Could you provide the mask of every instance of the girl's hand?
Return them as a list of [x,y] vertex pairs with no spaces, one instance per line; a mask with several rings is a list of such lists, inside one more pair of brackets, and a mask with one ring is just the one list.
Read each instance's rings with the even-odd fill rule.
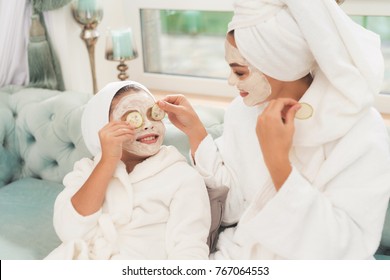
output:
[[134,141],[135,137],[135,129],[130,126],[127,122],[121,121],[112,121],[105,125],[99,132],[99,137],[102,149],[102,159],[116,162],[120,160],[122,156],[122,146],[123,142],[128,141]]
[[292,170],[289,159],[289,152],[291,148],[294,131],[294,118],[297,111],[300,107],[300,104],[295,100],[288,98],[281,98],[277,99],[271,100],[269,104],[258,118],[256,128],[256,132],[266,165],[269,171],[277,191],[282,186]]

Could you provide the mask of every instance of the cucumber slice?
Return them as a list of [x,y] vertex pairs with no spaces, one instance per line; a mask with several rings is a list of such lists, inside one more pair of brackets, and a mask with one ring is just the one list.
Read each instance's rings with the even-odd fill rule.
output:
[[142,115],[138,112],[136,111],[132,111],[134,112],[130,112],[126,117],[126,122],[127,122],[133,126],[135,127],[133,128],[138,128],[142,126],[144,121],[143,120]]
[[304,120],[310,118],[313,114],[313,110],[312,106],[307,103],[302,103],[304,102],[300,103],[301,107],[296,113],[295,116],[295,118],[302,120]]
[[164,111],[156,104],[154,104],[151,110],[151,118],[156,121],[158,121],[162,120],[165,116],[165,111]]

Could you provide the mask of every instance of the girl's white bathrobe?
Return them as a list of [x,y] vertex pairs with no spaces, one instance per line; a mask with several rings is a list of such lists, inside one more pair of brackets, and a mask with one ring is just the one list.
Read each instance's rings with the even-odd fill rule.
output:
[[64,178],[65,189],[58,197],[55,203],[54,214],[54,226],[57,233],[63,243],[49,255],[47,259],[207,259],[209,250],[206,243],[210,226],[210,206],[207,192],[202,177],[190,166],[176,148],[169,146],[162,146],[161,150],[155,155],[138,164],[130,174],[126,173],[126,166],[120,162],[108,187],[105,202],[100,210],[89,216],[82,216],[72,207],[71,198],[85,182],[100,159],[100,154],[93,160],[85,158],[76,163],[73,171]]
[[[207,187],[216,188],[223,185],[230,187],[223,220],[227,224],[238,223],[237,227],[225,229],[220,235],[217,246],[217,252],[210,257],[215,259],[371,259],[379,244],[390,193],[390,162],[388,137],[381,116],[372,109],[366,112],[344,136],[336,140],[318,145],[303,144],[306,136],[320,141],[326,131],[319,123],[319,129],[308,130],[307,126],[314,125],[317,120],[295,120],[295,131],[290,159],[293,168],[292,172],[280,190],[276,192],[264,162],[255,130],[257,118],[263,108],[245,106],[241,97],[237,97],[227,110],[225,117],[224,134],[215,141],[208,135],[200,145],[195,155],[196,167],[206,181]],[[318,90],[319,83],[315,81],[309,91]],[[330,127],[337,129],[339,123],[335,122]],[[315,99],[308,102],[316,103]],[[310,92],[306,95],[310,98]]]

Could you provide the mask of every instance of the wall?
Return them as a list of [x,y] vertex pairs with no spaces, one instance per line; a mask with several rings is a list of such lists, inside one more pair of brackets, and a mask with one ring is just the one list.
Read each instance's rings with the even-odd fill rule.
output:
[[[68,5],[60,9],[46,13],[46,21],[47,21],[50,35],[53,39],[54,46],[61,63],[64,79],[66,89],[84,92],[92,92],[93,90],[91,73],[87,49],[84,42],[80,37],[82,28],[74,21],[71,11],[71,6]],[[108,61],[105,58],[106,33],[108,28],[119,28],[125,26],[124,0],[102,0],[104,11],[103,18],[97,29],[100,35],[95,48],[95,57],[97,84],[98,90],[109,82],[117,79],[118,70],[116,68],[118,62]],[[131,63],[130,61],[128,73],[131,75]]]

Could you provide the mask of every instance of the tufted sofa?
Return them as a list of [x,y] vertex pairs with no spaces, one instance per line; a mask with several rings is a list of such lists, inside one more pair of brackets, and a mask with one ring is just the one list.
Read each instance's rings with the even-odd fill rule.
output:
[[[25,88],[17,86],[8,86],[0,89],[0,144],[0,200],[0,259],[42,259],[61,242],[56,235],[52,224],[53,206],[55,198],[63,188],[62,179],[73,167],[74,162],[90,155],[82,139],[80,128],[80,119],[84,106],[92,95],[69,91],[61,92],[41,89]],[[197,106],[196,110],[211,136],[216,137],[222,133],[223,117],[224,110],[207,106]],[[165,139],[165,145],[175,145],[188,159],[188,152],[189,146],[185,135],[166,120],[167,133]],[[376,257],[380,259],[390,258],[390,210],[389,210],[381,244]]]

